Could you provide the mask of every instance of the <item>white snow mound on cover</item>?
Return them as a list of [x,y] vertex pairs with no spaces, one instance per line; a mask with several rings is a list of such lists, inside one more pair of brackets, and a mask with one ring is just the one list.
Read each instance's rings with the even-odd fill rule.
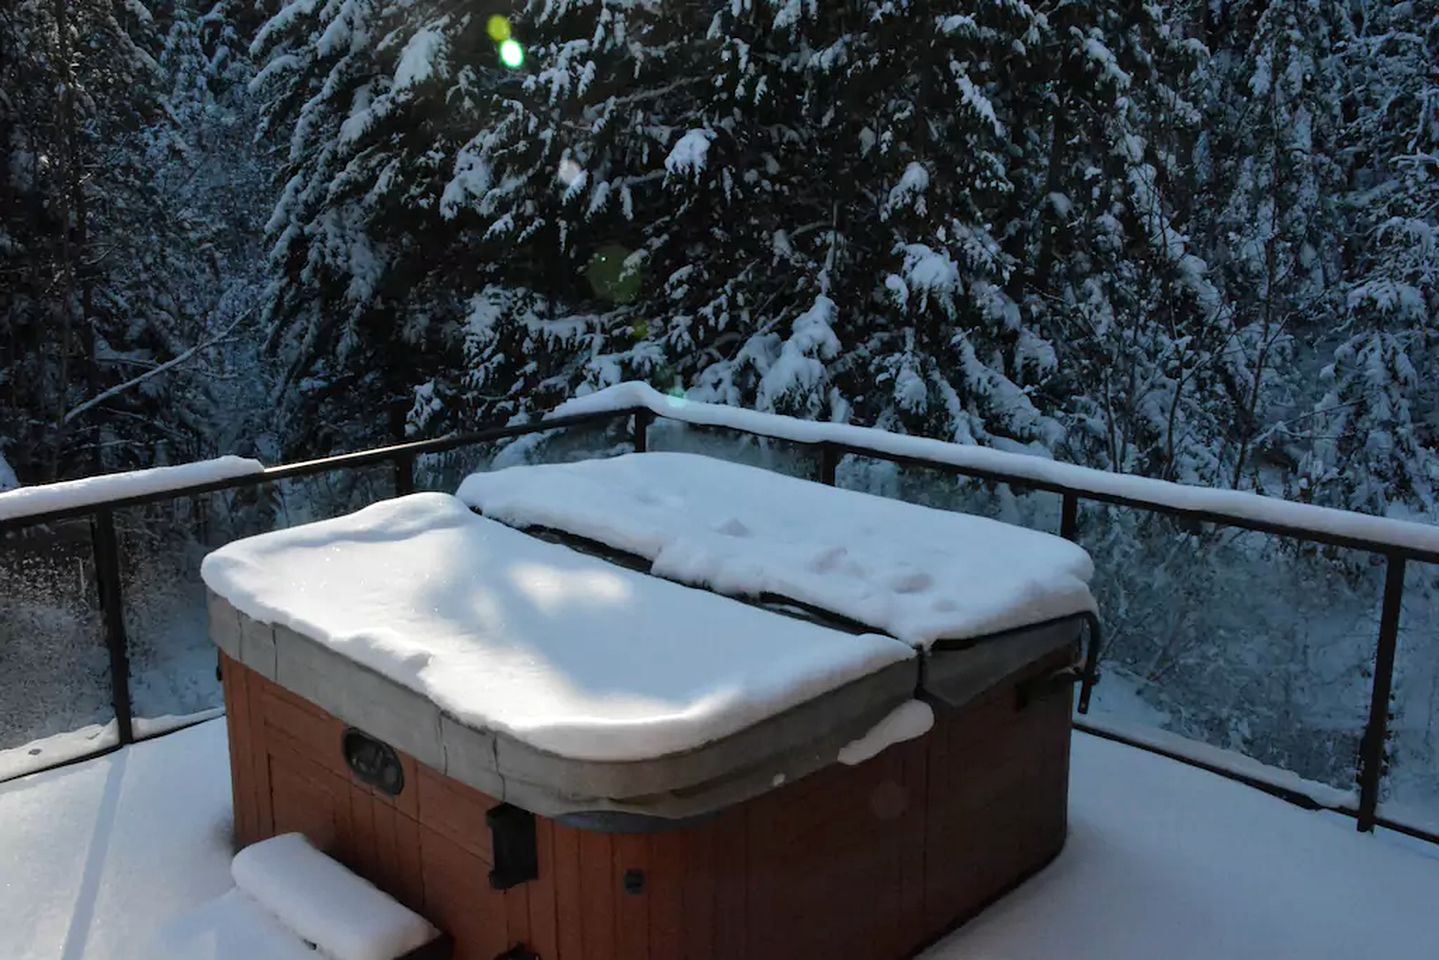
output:
[[260,461],[232,456],[225,456],[212,460],[90,477],[76,480],[22,487],[0,494],[0,520],[18,518],[64,509],[87,506],[110,500],[145,495],[262,472],[264,468]]
[[1137,499],[1187,511],[1210,511],[1317,533],[1357,538],[1418,550],[1439,552],[1439,525],[1368,515],[1238,490],[1201,487],[1059,462],[1046,457],[908,435],[842,423],[807,420],[662,394],[644,382],[625,382],[566,401],[546,416],[556,417],[643,407],[665,417],[697,425],[721,426],[804,443],[845,443],[897,455],[998,472],[1034,481],[1060,484],[1079,491]]
[[425,696],[460,723],[509,734],[531,746],[573,759],[612,761],[648,759],[702,746],[894,663],[914,658],[913,650],[889,637],[844,633],[647,575],[530,536],[472,513],[456,497],[430,492],[382,502],[347,516],[236,541],[208,555],[201,568],[208,587],[255,620],[289,627]]
[[434,939],[439,933],[429,922],[315,848],[300,833],[284,834],[247,847],[235,856],[230,868],[237,887],[303,939],[313,943],[335,960],[392,960]]
[[1096,609],[1087,585],[1094,568],[1085,550],[1061,538],[976,516],[935,509],[824,485],[700,455],[654,452],[572,463],[518,467],[469,476],[460,487],[459,498],[492,518],[518,526],[542,526],[563,530],[646,558],[657,575],[735,595],[775,594],[837,613],[923,648],[939,639],[967,639]]
[[933,708],[928,704],[918,700],[911,700],[895,708],[861,738],[852,741],[839,751],[837,758],[840,763],[851,766],[860,764],[877,755],[892,745],[922,736],[932,728],[934,720]]

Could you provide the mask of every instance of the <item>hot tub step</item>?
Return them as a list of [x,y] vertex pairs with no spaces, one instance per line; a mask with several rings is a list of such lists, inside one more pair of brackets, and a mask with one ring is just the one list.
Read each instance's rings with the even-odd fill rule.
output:
[[433,925],[310,845],[298,834],[285,834],[248,847],[235,857],[231,869],[237,887],[187,913],[160,932],[150,953],[158,960],[250,960],[259,956],[272,960],[444,960],[450,956],[450,942]]

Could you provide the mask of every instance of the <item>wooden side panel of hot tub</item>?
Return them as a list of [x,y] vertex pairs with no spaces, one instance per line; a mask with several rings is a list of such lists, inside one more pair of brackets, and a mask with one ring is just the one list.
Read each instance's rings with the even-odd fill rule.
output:
[[[498,893],[487,883],[492,857],[485,814],[497,801],[402,756],[406,788],[393,799],[353,778],[340,755],[344,723],[227,658],[223,665],[239,845],[296,830],[453,935],[456,960],[490,960],[521,943],[545,960],[782,960],[814,956],[885,960],[907,956],[1043,865],[1064,843],[1070,698],[1064,691],[1017,709],[1015,684],[1063,666],[1063,656],[1030,667],[962,711],[938,709],[935,730],[854,767],[834,766],[745,803],[699,826],[652,835],[618,835],[581,831],[537,817],[538,880]],[[625,875],[642,871],[643,890],[627,893]]]

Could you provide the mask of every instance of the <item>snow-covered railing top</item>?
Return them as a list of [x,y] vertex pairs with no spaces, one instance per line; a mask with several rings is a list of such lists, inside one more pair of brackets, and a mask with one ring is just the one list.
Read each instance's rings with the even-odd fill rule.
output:
[[[85,494],[55,496],[39,493],[41,487],[21,488],[27,497],[14,499],[13,504],[26,503],[24,510],[16,506],[0,513],[0,532],[70,519],[92,517],[101,512],[336,471],[383,466],[395,467],[396,493],[413,492],[413,468],[418,456],[445,452],[472,445],[575,426],[588,425],[629,415],[630,411],[602,411],[573,417],[551,416],[539,422],[513,424],[465,434],[409,442],[266,468],[255,461],[243,460],[246,469],[232,473],[200,471],[186,476],[166,473],[164,481],[152,484],[110,485],[110,477],[92,478],[47,486],[68,490],[83,484]],[[91,486],[100,480],[107,481],[103,486]],[[225,457],[223,461],[235,461],[241,458]]]
[[811,421],[667,396],[642,383],[628,382],[567,401],[538,422],[514,424],[467,434],[402,444],[264,469],[257,462],[228,457],[213,462],[243,462],[245,470],[225,475],[200,473],[184,477],[170,472],[200,465],[135,472],[134,477],[165,471],[158,484],[112,485],[109,476],[0,493],[0,530],[91,514],[100,508],[113,508],[331,471],[390,463],[407,470],[418,456],[506,438],[591,423],[644,411],[667,419],[723,428],[850,453],[945,467],[964,474],[1082,498],[1345,547],[1439,563],[1439,525],[1372,516],[1242,491],[1207,488],[1088,468],[1035,456],[898,434],[853,425]]
[[0,493],[0,520],[22,519],[56,512],[106,504],[114,501],[146,496],[264,472],[264,465],[256,460],[232,456],[225,456],[211,460],[104,475],[40,485],[26,486]]
[[1063,494],[1074,492],[1087,499],[1187,516],[1196,519],[1380,552],[1402,552],[1426,562],[1439,562],[1439,526],[1366,515],[1243,491],[1200,487],[1132,475],[1109,472],[1033,456],[837,423],[812,421],[668,396],[641,382],[625,382],[569,401],[557,407],[552,416],[565,418],[608,411],[647,410],[657,416],[701,426],[722,427],[765,437],[834,448],[841,452],[880,455],[890,459],[946,466],[964,473]]

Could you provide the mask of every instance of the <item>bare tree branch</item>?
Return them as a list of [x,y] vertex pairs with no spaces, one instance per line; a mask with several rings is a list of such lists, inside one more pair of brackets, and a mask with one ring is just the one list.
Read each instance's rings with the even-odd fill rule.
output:
[[67,423],[103,402],[185,362],[198,353],[216,345],[226,338],[241,322],[255,311],[251,308],[233,321],[224,329],[210,338],[187,349],[171,359],[129,380],[109,388],[78,405],[65,414],[62,422]]

